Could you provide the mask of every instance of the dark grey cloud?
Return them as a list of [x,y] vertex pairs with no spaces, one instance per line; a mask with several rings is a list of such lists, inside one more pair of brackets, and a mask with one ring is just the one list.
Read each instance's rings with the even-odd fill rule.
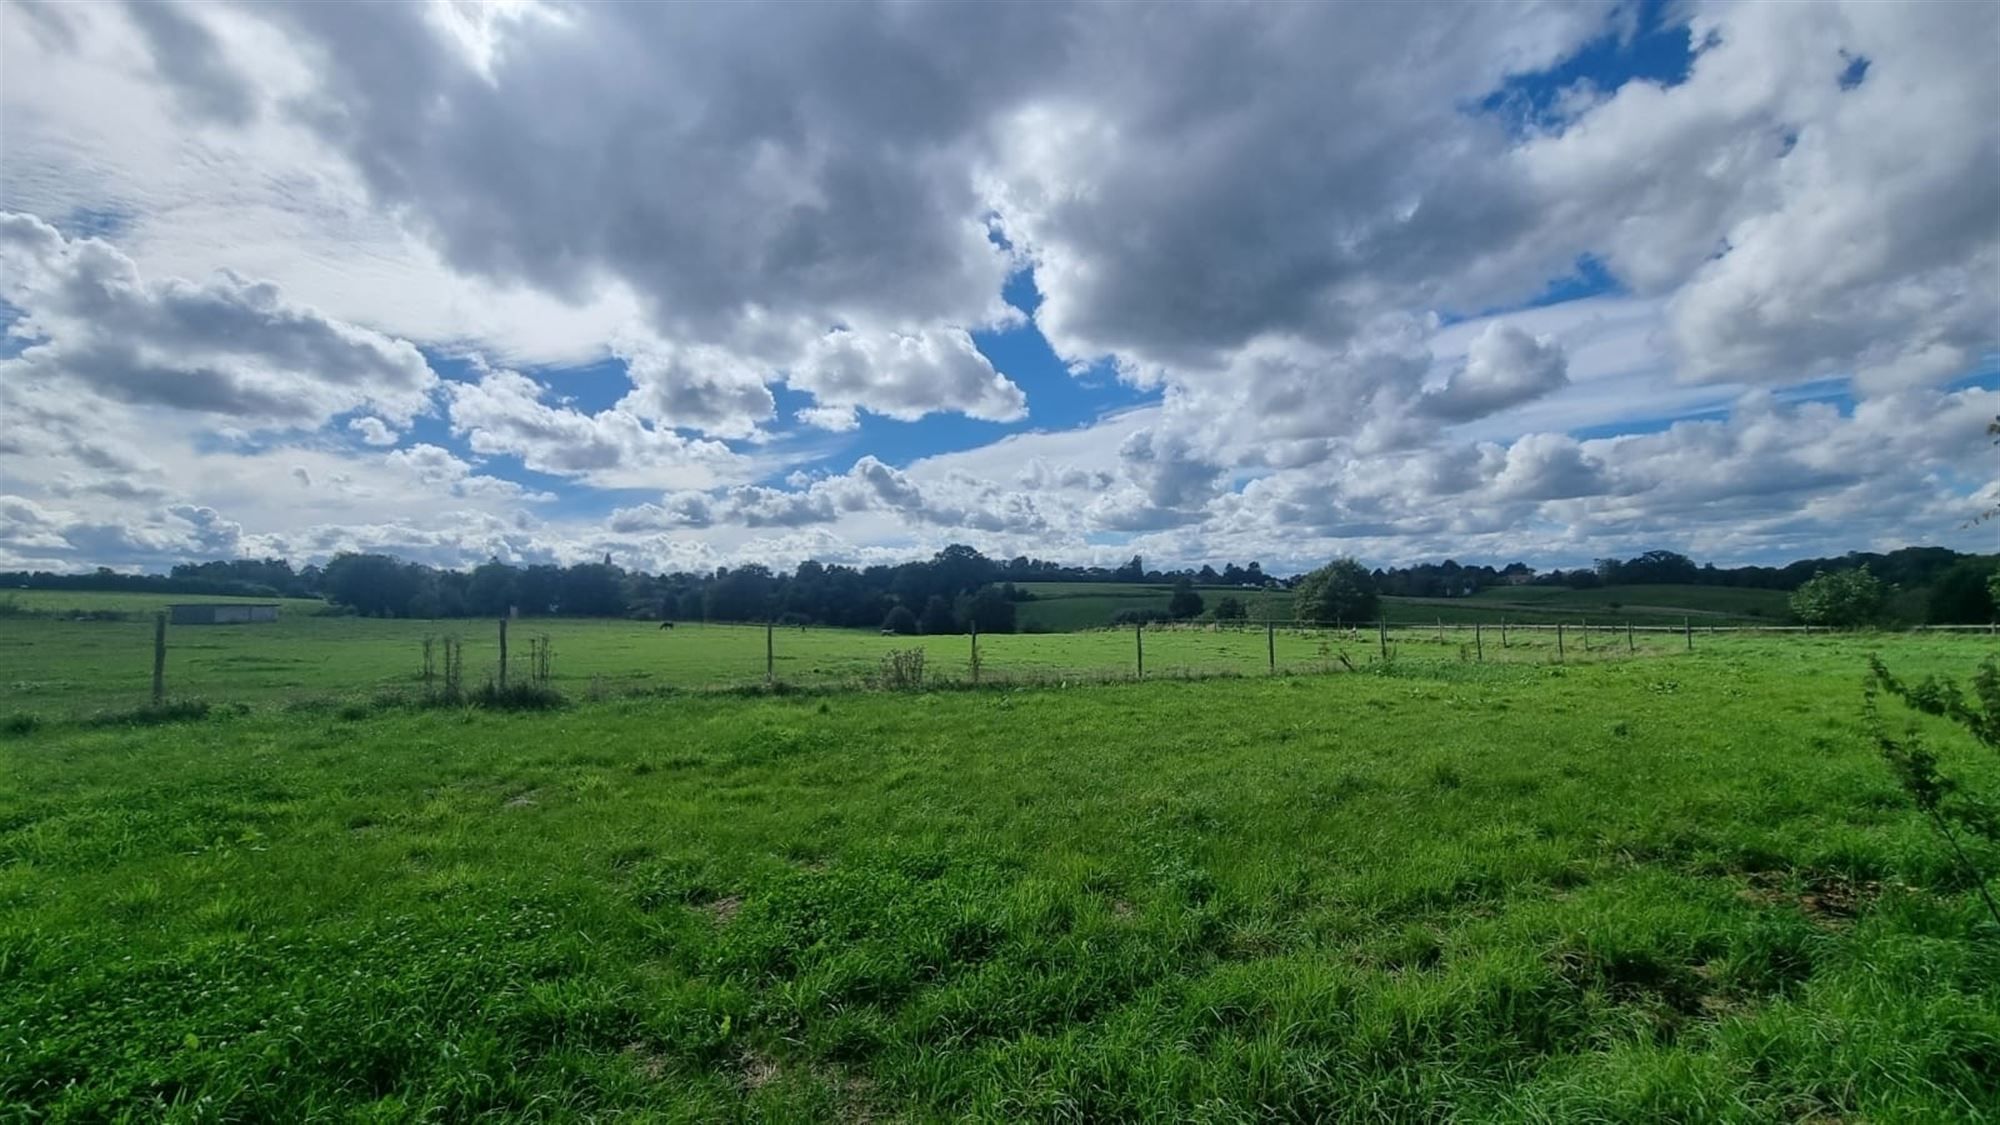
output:
[[223,272],[198,285],[177,279],[147,281],[131,260],[101,239],[69,239],[36,217],[0,211],[0,295],[22,314],[9,332],[29,343],[17,356],[0,362],[0,378],[63,381],[119,401],[215,414],[260,423],[318,426],[337,413],[365,406],[404,420],[424,407],[436,377],[416,347],[288,302],[276,287]]
[[182,102],[194,115],[233,125],[246,125],[255,114],[256,104],[252,87],[230,62],[211,31],[176,0],[127,0],[125,11],[146,40],[154,65]]

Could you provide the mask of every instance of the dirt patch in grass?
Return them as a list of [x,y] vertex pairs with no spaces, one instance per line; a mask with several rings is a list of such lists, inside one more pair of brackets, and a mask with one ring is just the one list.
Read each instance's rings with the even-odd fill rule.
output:
[[642,1076],[650,1081],[658,1081],[665,1075],[669,1068],[665,1057],[651,1049],[649,1045],[641,1041],[635,1041],[626,1045],[623,1052],[632,1062],[635,1068]]
[[537,797],[540,790],[530,790],[513,796],[504,802],[506,808],[513,809],[536,807],[539,803]]
[[715,900],[704,905],[701,909],[706,913],[719,925],[726,925],[734,919],[742,908],[743,900],[740,895],[730,895]]
[[746,1049],[737,1061],[741,1085],[747,1092],[754,1092],[781,1078],[782,1071],[776,1060],[754,1049]]
[[1814,873],[1795,879],[1782,871],[1753,872],[1749,877],[1749,885],[1739,894],[1743,899],[1761,906],[1793,905],[1816,924],[1830,928],[1846,926],[1884,892],[1884,884],[1875,880],[1856,880],[1836,874]]

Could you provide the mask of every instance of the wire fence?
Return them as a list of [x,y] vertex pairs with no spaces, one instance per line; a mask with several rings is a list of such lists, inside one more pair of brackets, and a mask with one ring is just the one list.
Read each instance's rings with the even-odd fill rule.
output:
[[[0,712],[71,714],[185,698],[248,703],[379,695],[460,697],[530,685],[573,698],[669,691],[803,687],[913,687],[1300,674],[1376,670],[1399,661],[1474,665],[1618,660],[1685,654],[1762,635],[1799,639],[1853,635],[1804,626],[1593,622],[1560,623],[1251,621],[1207,624],[1153,624],[1073,632],[905,636],[795,625],[740,625],[563,619],[412,621],[298,615],[265,624],[169,625],[147,619],[106,621],[16,618],[0,621]],[[2000,639],[2000,626],[1925,626],[1920,632],[1985,644]]]

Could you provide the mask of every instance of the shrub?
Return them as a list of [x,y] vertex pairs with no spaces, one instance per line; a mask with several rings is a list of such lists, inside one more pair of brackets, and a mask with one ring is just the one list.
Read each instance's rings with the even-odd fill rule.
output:
[[39,717],[30,713],[21,712],[10,714],[0,720],[0,735],[17,737],[31,734],[39,728],[41,724]]
[[1883,606],[1884,592],[1879,580],[1864,566],[1847,570],[1817,573],[1790,596],[1790,608],[1802,623],[1837,628],[1857,628],[1877,620]]
[[921,690],[924,685],[925,669],[925,650],[918,648],[903,650],[893,650],[883,656],[881,663],[880,682],[882,686],[891,690]]
[[1199,615],[1204,607],[1203,599],[1194,590],[1190,581],[1184,577],[1176,580],[1168,605],[1168,613],[1174,620],[1185,620]]
[[882,627],[885,631],[904,636],[913,635],[917,632],[917,618],[906,606],[898,605],[891,609],[885,618]]
[[1942,772],[1938,755],[1927,747],[1913,728],[1905,738],[1892,737],[1876,706],[1877,690],[1900,700],[1912,710],[1945,718],[1964,730],[1977,745],[2000,752],[2000,662],[1987,658],[1972,677],[1970,695],[1953,680],[1929,676],[1914,686],[1905,684],[1871,654],[1864,696],[1864,719],[1870,735],[1898,783],[1952,852],[1956,864],[1975,888],[1994,922],[2000,925],[2000,908],[1986,888],[1988,875],[1969,853],[1960,838],[1961,831],[1991,844],[2000,842],[2000,807],[1991,794],[1968,785],[1963,778]]
[[1116,626],[1139,625],[1168,622],[1173,619],[1167,611],[1156,609],[1126,609],[1117,611],[1110,618],[1111,625]]
[[1355,559],[1341,558],[1302,577],[1295,588],[1294,601],[1296,615],[1299,620],[1320,623],[1351,623],[1375,620],[1380,615],[1380,603],[1371,572]]
[[514,710],[525,711],[558,709],[567,705],[568,700],[561,692],[546,684],[532,681],[511,683],[503,688],[489,681],[470,696],[470,702],[477,707],[495,710]]

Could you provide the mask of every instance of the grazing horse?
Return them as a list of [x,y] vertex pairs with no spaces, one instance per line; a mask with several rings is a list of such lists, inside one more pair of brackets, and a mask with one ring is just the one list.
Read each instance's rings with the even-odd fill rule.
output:
[[671,630],[675,627],[673,622],[668,621],[664,621],[659,625],[659,629],[664,630]]

